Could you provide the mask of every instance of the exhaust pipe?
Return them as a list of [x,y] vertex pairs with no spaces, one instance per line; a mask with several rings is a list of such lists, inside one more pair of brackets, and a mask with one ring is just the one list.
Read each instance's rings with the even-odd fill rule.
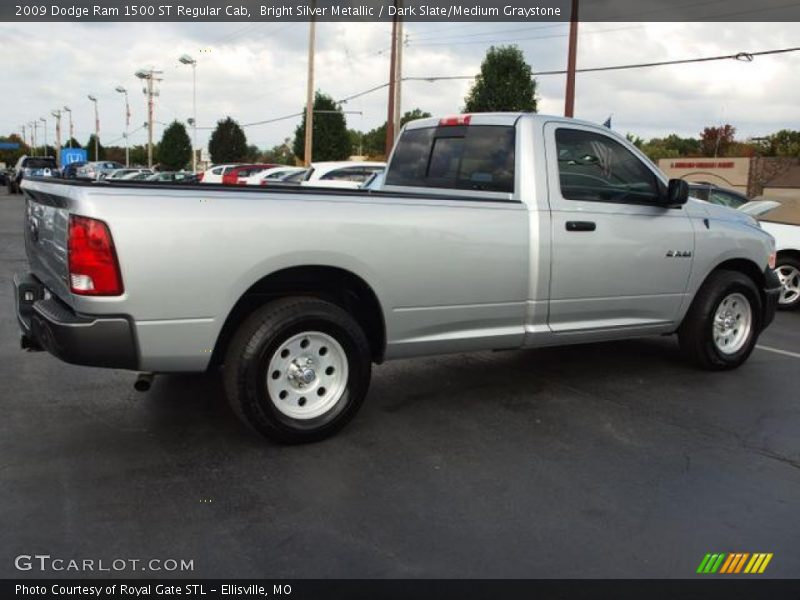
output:
[[134,389],[139,392],[147,392],[151,387],[154,377],[154,373],[139,373],[135,382],[134,383]]

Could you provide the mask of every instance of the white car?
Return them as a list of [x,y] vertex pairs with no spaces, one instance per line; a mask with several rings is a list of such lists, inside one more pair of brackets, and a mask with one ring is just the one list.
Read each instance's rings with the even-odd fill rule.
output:
[[800,308],[800,200],[782,199],[761,199],[749,202],[741,206],[739,210],[759,219],[762,228],[775,238],[777,254],[775,269],[783,287],[779,299],[778,308],[786,310]]
[[243,163],[232,163],[228,164],[214,165],[203,173],[199,181],[202,183],[214,183],[221,184],[223,176],[226,172],[241,165]]
[[323,187],[358,189],[375,173],[384,171],[387,165],[382,162],[367,162],[343,161],[341,162],[324,162],[312,163],[305,178],[301,183],[302,186]]
[[306,169],[303,167],[279,166],[266,169],[253,174],[244,179],[246,185],[265,185],[271,182],[279,181],[289,175],[305,171]]

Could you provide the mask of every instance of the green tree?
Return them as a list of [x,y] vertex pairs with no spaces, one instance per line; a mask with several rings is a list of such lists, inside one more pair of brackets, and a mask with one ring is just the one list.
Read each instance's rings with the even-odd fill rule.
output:
[[21,146],[16,150],[0,150],[0,162],[5,162],[8,167],[14,166],[21,155],[30,154],[30,148],[18,134],[10,134],[12,135],[0,137],[0,142],[18,143]]
[[226,117],[224,120],[220,120],[209,141],[209,151],[212,162],[219,164],[220,163],[243,161],[247,155],[248,151],[247,142],[244,132],[237,122],[230,117]]
[[95,155],[95,134],[91,134],[87,142],[85,147],[87,150],[87,161],[94,161],[103,160],[105,157],[105,148],[99,143],[97,147],[98,151],[98,155]]
[[294,154],[290,144],[291,138],[286,138],[282,144],[279,144],[268,150],[262,156],[264,162],[277,164],[294,166],[296,162]]
[[800,156],[800,131],[787,130],[783,129],[767,137],[769,148],[769,153],[774,156],[785,157],[795,157]]
[[480,73],[476,77],[473,85],[465,99],[464,112],[522,111],[537,112],[536,83],[531,68],[525,61],[522,51],[515,45],[510,46],[490,47],[481,65]]
[[[316,91],[313,107],[314,112],[312,138],[312,157],[314,161],[346,160],[351,154],[351,146],[344,114],[340,106],[329,96],[321,92]],[[304,111],[301,123],[296,127],[293,145],[293,153],[303,161],[305,157],[305,140],[306,120]]]
[[642,138],[632,133],[626,133],[625,138],[637,148],[641,149],[645,142]]
[[[385,158],[386,124],[385,121],[382,125],[367,132],[362,135],[361,143],[362,153],[370,157]],[[431,117],[431,114],[418,108],[405,112],[401,118],[401,127],[410,121],[418,119]],[[358,148],[354,145],[354,149]]]
[[184,125],[175,119],[164,131],[159,144],[158,160],[162,169],[167,170],[180,170],[186,167],[192,161],[192,147],[190,138]]
[[715,156],[722,157],[729,155],[729,150],[734,141],[736,129],[728,123],[720,127],[705,127],[703,131],[700,135],[700,145],[703,156],[711,157]]
[[[64,143],[62,147],[68,148],[66,147],[77,148],[83,148],[83,147],[78,141],[78,140],[73,137],[64,142]],[[70,142],[71,140],[71,144],[70,146]]]

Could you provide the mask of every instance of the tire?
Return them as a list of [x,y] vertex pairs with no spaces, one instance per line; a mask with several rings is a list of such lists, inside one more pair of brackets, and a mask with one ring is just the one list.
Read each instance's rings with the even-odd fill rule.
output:
[[760,293],[751,279],[740,272],[721,270],[712,273],[702,285],[678,331],[681,350],[690,361],[707,370],[726,370],[736,368],[745,362],[754,348],[761,329],[762,305]]
[[274,441],[292,444],[318,441],[336,433],[354,417],[362,404],[369,386],[371,374],[371,355],[365,334],[352,316],[334,304],[311,297],[292,297],[269,302],[254,312],[240,327],[232,338],[225,356],[224,381],[227,398],[238,417],[256,431]]
[[800,305],[800,259],[790,256],[782,256],[777,259],[776,271],[783,286],[779,297],[778,310],[796,310]]

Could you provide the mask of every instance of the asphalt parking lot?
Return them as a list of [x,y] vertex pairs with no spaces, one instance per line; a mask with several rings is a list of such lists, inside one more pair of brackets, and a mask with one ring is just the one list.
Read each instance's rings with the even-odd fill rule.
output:
[[217,376],[159,376],[148,394],[134,392],[132,373],[69,366],[44,353],[26,354],[19,349],[11,286],[12,272],[26,269],[22,237],[23,202],[0,191],[0,498],[0,577],[43,576],[14,569],[16,555],[42,553],[65,558],[192,559],[195,571],[170,576],[213,577],[691,577],[706,552],[771,552],[775,555],[764,577],[796,577],[800,572],[800,313],[780,313],[747,364],[736,372],[709,374],[683,364],[672,337],[559,349],[475,354],[395,362],[377,368],[366,404],[355,421],[334,439],[310,446],[282,447],[269,444],[240,424],[227,407]]

